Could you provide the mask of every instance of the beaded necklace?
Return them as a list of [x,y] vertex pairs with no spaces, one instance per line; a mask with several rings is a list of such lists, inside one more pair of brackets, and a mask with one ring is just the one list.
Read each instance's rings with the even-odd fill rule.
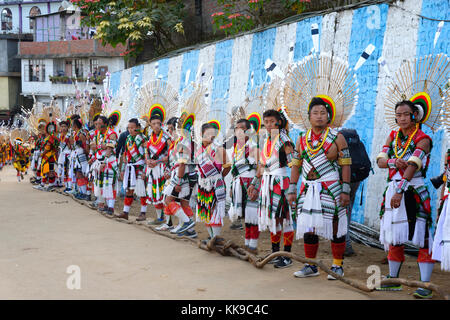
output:
[[311,133],[312,129],[309,129],[307,132],[305,141],[306,143],[307,148],[311,154],[314,154],[318,153],[323,146],[325,142],[329,132],[330,128],[328,126],[327,129],[323,138],[318,147],[314,149],[310,146],[308,141],[311,136]]
[[406,145],[401,146],[403,149],[403,151],[401,155],[399,157],[398,152],[398,138],[400,133],[400,129],[397,133],[394,143],[394,151],[396,158],[403,158],[403,157],[406,153],[411,143],[413,138],[417,132],[420,125],[416,124],[416,128],[415,130],[410,136],[405,144]]

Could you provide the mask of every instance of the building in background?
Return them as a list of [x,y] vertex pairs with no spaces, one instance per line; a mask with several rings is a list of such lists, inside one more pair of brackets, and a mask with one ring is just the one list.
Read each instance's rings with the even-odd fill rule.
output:
[[32,100],[21,95],[21,62],[17,55],[20,42],[28,42],[33,40],[34,24],[34,20],[29,18],[45,13],[56,12],[63,9],[62,1],[58,0],[0,0],[0,103],[0,121],[7,121],[15,114],[20,111],[21,107],[32,107]]
[[118,45],[114,48],[108,45],[103,46],[100,41],[93,39],[96,30],[81,27],[80,23],[81,19],[79,9],[69,5],[56,12],[38,15],[31,17],[33,28],[33,42],[20,42],[18,57],[21,59],[22,93],[24,97],[35,97],[38,103],[49,103],[53,98],[62,109],[75,98],[77,90],[89,90],[91,94],[98,95],[103,88],[103,84],[106,74],[124,69],[125,65],[124,59],[121,55],[126,49],[123,45]]

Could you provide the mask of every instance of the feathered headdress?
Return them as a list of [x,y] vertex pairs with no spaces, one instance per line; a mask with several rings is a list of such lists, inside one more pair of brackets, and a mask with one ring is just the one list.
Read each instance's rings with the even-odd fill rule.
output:
[[16,128],[17,129],[13,129],[10,133],[10,138],[11,142],[15,145],[20,144],[27,142],[29,136],[28,132],[24,129]]
[[[194,124],[201,126],[202,121],[206,121],[206,117],[208,110],[209,92],[208,87],[203,84],[193,82],[185,89],[183,97],[186,96],[187,98],[181,100],[180,105],[181,115],[178,121],[177,128],[182,130],[191,131],[193,128]],[[190,91],[190,94],[186,93]]]
[[169,118],[175,116],[178,112],[179,103],[178,94],[175,89],[165,81],[161,80],[153,80],[140,88],[137,100],[136,101],[136,109],[140,118],[147,122],[154,116],[159,116],[162,122],[166,121]]
[[306,129],[310,127],[308,112],[308,108],[312,98],[318,97],[324,100],[330,116],[330,121],[329,125],[332,127],[342,127],[347,120],[353,115],[358,99],[358,84],[354,70],[350,69],[347,62],[328,54],[322,54],[318,55],[311,55],[292,65],[283,82],[283,88],[281,92],[281,96],[282,110],[289,122],[299,129]]
[[108,100],[104,103],[100,105],[100,109],[98,105],[99,103],[98,99],[92,109],[91,113],[93,114],[92,119],[98,114],[98,110],[101,109],[101,115],[108,118],[108,126],[112,128],[118,127],[121,131],[124,130],[125,122],[123,119],[122,114],[124,114],[128,105],[124,99],[122,95],[117,95],[112,99]]
[[444,54],[439,54],[435,56],[429,55],[404,61],[394,76],[391,84],[387,89],[385,97],[385,117],[388,124],[392,129],[398,128],[395,119],[395,105],[400,101],[405,100],[409,100],[415,104],[419,109],[419,122],[429,127],[434,131],[438,129],[442,123],[441,116],[445,109],[444,100],[447,82],[450,77],[450,58]]
[[256,88],[253,88],[247,95],[241,105],[233,108],[232,113],[231,120],[233,128],[235,126],[237,121],[241,119],[245,119],[249,120],[251,124],[254,131],[258,133],[261,127],[262,123],[262,114],[265,96],[265,92],[268,87],[264,84]]
[[[444,96],[444,104],[445,108],[444,112],[442,116],[443,124],[447,134],[447,142],[449,149],[450,147],[450,88],[447,88],[447,89]],[[447,84],[448,87],[450,83],[450,82],[450,78]]]
[[61,115],[61,113],[59,107],[55,105],[52,100],[52,103],[49,105],[44,107],[40,116],[40,120],[41,120],[45,121],[46,125],[46,131],[48,134],[52,134],[56,132],[56,128],[58,119],[60,119]]

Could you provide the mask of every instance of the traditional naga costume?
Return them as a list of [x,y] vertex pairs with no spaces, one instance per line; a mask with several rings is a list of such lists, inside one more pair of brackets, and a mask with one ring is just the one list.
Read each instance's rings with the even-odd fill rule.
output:
[[[196,221],[204,222],[210,237],[212,238],[220,235],[225,215],[226,187],[224,179],[222,175],[222,170],[231,166],[231,163],[221,163],[216,159],[223,156],[220,154],[224,149],[222,148],[223,136],[221,132],[221,125],[218,119],[226,119],[227,116],[225,112],[219,109],[212,109],[208,107],[203,107],[196,115],[196,121],[200,124],[209,123],[213,125],[216,131],[216,137],[209,145],[205,147],[202,142],[202,138],[201,125],[197,126],[198,131],[193,133],[196,139],[197,147],[195,153],[195,159],[197,166],[198,179],[197,202],[197,210]],[[206,88],[204,94],[208,94]]]
[[[118,136],[115,129],[121,121],[121,110],[113,110],[114,106],[111,104],[106,104],[101,114],[107,118],[108,123],[106,127],[99,130],[95,130],[90,136],[90,145],[95,147],[89,160],[91,164],[90,169],[90,180],[93,185],[93,191],[96,198],[97,205],[99,204],[103,204],[106,200],[103,195],[105,176],[100,169],[100,166],[106,162],[106,148],[108,144],[115,146]],[[107,202],[106,206],[99,208],[100,210],[112,215],[114,207],[110,208]],[[108,198],[112,200],[112,195],[108,193]],[[119,108],[122,106],[115,106]],[[95,120],[95,114],[93,118]],[[107,189],[109,191],[109,185]]]
[[44,141],[44,145],[43,149],[41,166],[42,180],[42,184],[49,184],[50,189],[51,188],[56,186],[56,181],[57,175],[56,171],[57,167],[57,154],[59,146],[59,141],[56,135],[56,122],[49,122],[46,127],[47,136]]
[[47,124],[47,119],[42,118],[41,113],[37,104],[34,105],[31,111],[30,111],[26,120],[28,127],[31,131],[36,137],[32,156],[31,167],[34,172],[36,176],[29,180],[34,184],[40,184],[42,180],[41,173],[41,164],[43,147],[43,143],[45,139],[46,135],[44,128]]
[[[72,133],[72,137],[73,142],[72,151],[70,156],[69,173],[69,181],[72,188],[77,188],[78,193],[74,195],[83,198],[87,197],[88,178],[89,170],[88,158],[86,153],[88,132],[83,127],[86,120],[81,117],[71,121],[81,121],[82,128],[73,129]],[[83,141],[82,136],[86,137],[85,143]]]
[[[273,110],[278,111],[281,119],[281,125],[276,133],[272,137],[272,132],[266,132],[260,136],[259,147],[259,166],[258,170],[262,171],[262,178],[255,177],[251,183],[259,193],[258,199],[258,229],[260,232],[269,229],[270,233],[272,248],[272,252],[276,252],[280,250],[281,237],[283,233],[283,239],[284,251],[290,252],[294,236],[293,222],[291,217],[290,210],[286,196],[289,185],[289,166],[292,165],[292,160],[295,154],[286,154],[285,148],[290,147],[294,148],[294,144],[288,135],[288,123],[280,108],[281,104],[280,95],[282,82],[279,77],[275,77],[271,81],[265,91],[263,106],[264,111]],[[277,257],[269,263],[274,263],[277,268],[289,266],[292,262],[289,258],[281,257]]]
[[[195,230],[189,231],[196,224],[193,219],[194,213],[190,204],[191,195],[194,195],[197,201],[198,192],[194,187],[197,182],[196,165],[194,161],[194,154],[195,146],[193,137],[194,125],[196,118],[201,112],[202,109],[207,107],[205,97],[206,91],[206,87],[200,84],[193,83],[184,91],[186,99],[181,102],[183,112],[177,122],[177,137],[173,141],[168,151],[169,159],[170,179],[166,184],[163,191],[167,204],[165,208],[165,214],[170,216],[175,215],[179,220],[179,224],[170,232],[183,234],[186,230],[187,236],[196,236]],[[180,187],[179,193],[174,189],[178,186]],[[180,172],[182,165],[184,165],[184,172]],[[168,197],[175,199],[169,202]]]
[[[58,137],[59,143],[58,157],[57,166],[58,166],[57,171],[59,182],[61,184],[67,189],[69,188],[68,181],[69,183],[69,157],[71,152],[71,148],[69,136],[68,132],[64,134],[60,132]],[[68,127],[70,127],[70,121],[66,121],[68,122]]]
[[235,128],[238,120],[245,119],[251,123],[251,128],[246,130],[246,136],[244,141],[239,141],[236,136],[233,141],[232,164],[231,171],[232,175],[231,190],[231,205],[228,215],[233,222],[239,217],[244,217],[245,225],[245,246],[252,251],[256,253],[259,235],[258,224],[258,202],[250,200],[247,192],[250,185],[256,174],[258,151],[258,136],[261,125],[261,114],[258,112],[263,104],[263,96],[265,85],[252,90],[245,100],[243,104],[232,112],[232,124]]
[[42,142],[41,148],[41,152],[40,171],[42,177],[41,188],[47,184],[48,184],[48,190],[56,186],[57,171],[57,155],[59,143],[57,136],[57,128],[56,121],[60,116],[59,108],[51,104],[50,106],[45,106],[41,114],[41,119],[44,119],[46,123],[45,130],[45,137]]
[[6,135],[7,137],[6,129],[4,129],[0,127],[0,170],[6,165],[7,157],[7,147],[6,149],[7,142]]
[[[434,263],[431,257],[432,237],[430,230],[432,223],[430,199],[430,195],[424,181],[429,164],[432,141],[421,129],[422,124],[429,126],[434,132],[441,124],[441,112],[443,105],[442,93],[450,74],[450,59],[442,54],[435,56],[428,56],[405,61],[397,72],[394,80],[386,92],[385,113],[386,120],[393,131],[389,134],[389,145],[384,145],[377,159],[386,159],[389,170],[388,185],[384,193],[380,214],[380,241],[389,251],[388,258],[390,270],[390,277],[398,277],[404,258],[404,243],[410,241],[419,248],[418,263],[422,281],[429,282]],[[417,120],[411,112],[411,119],[416,122],[416,128],[410,136],[405,136],[401,130],[397,129],[395,114],[395,103],[408,99],[419,108],[419,114]],[[410,165],[415,165],[416,169],[413,178],[409,181],[403,177],[405,170],[398,169],[395,164],[397,159],[403,159]],[[391,199],[397,193],[403,194],[399,208],[391,208]],[[422,139],[428,139],[430,143],[430,152],[426,152],[417,146]],[[386,285],[379,288],[383,290],[400,290],[401,286]],[[426,294],[431,296],[431,291]]]
[[449,199],[450,185],[450,92],[448,88],[444,100],[445,101],[446,111],[444,114],[444,123],[447,133],[447,150],[445,166],[445,170],[442,179],[443,184],[442,189],[440,206],[438,212],[438,216],[437,225],[432,248],[432,259],[436,260],[441,262],[441,269],[450,272],[450,203]]
[[101,187],[101,197],[106,200],[107,210],[107,214],[112,215],[114,214],[114,210],[115,200],[117,195],[118,185],[118,179],[119,169],[117,159],[115,153],[115,149],[116,145],[115,141],[110,141],[106,143],[106,147],[112,149],[110,155],[105,154],[101,163],[105,166],[100,167],[99,175],[102,180]]
[[[316,258],[319,245],[319,235],[331,241],[331,249],[333,257],[332,271],[343,274],[342,264],[345,247],[345,236],[347,232],[347,209],[341,205],[340,200],[341,193],[350,194],[350,181],[343,181],[342,172],[342,167],[351,165],[350,153],[348,147],[340,149],[337,144],[338,132],[335,128],[342,127],[346,120],[350,118],[354,111],[357,101],[358,85],[355,73],[347,67],[346,63],[339,59],[326,54],[307,56],[291,68],[286,77],[282,95],[283,111],[290,122],[303,131],[300,134],[296,149],[299,158],[292,160],[296,170],[301,170],[301,181],[300,192],[298,196],[296,224],[296,239],[304,238],[304,244],[305,256],[312,259]],[[309,106],[312,98],[320,98],[327,110],[328,116],[328,126],[319,136],[313,133],[309,119]],[[316,266],[306,265],[303,269],[293,274],[298,277],[314,276],[318,274]],[[297,194],[297,183],[292,183],[289,188],[289,193]],[[329,152],[331,148],[335,148],[335,157],[329,159]]]
[[[125,145],[124,160],[121,170],[124,174],[123,183],[123,187],[126,191],[133,190],[137,197],[139,197],[141,202],[141,213],[145,213],[147,210],[147,199],[145,183],[145,155],[146,137],[139,131],[136,136],[128,135]],[[128,219],[128,214],[133,201],[133,196],[125,195],[123,212],[124,213],[118,216],[122,218]]]
[[[157,163],[154,168],[147,166],[145,172],[147,187],[147,203],[152,204],[156,211],[156,220],[150,223],[160,224],[164,221],[163,216],[164,201],[163,196],[163,191],[166,180],[164,177],[168,161],[167,157],[171,141],[170,135],[166,132],[162,126],[164,121],[176,114],[178,107],[178,94],[167,82],[160,80],[156,80],[148,83],[140,89],[138,98],[136,103],[138,112],[143,119],[148,119],[149,124],[152,118],[161,119],[161,129],[159,133],[153,132],[149,126],[145,133],[148,141],[145,148],[145,156],[146,160],[155,160]],[[145,220],[145,215],[138,217],[139,220]]]
[[71,170],[71,155],[75,147],[72,145],[70,140],[71,136],[71,115],[79,114],[79,110],[71,103],[67,108],[64,115],[64,119],[67,124],[68,128],[68,132],[65,134],[60,133],[59,136],[60,145],[59,143],[58,166],[58,176],[60,183],[63,183],[65,187],[64,192],[71,191],[72,187]]
[[30,152],[24,145],[28,138],[28,134],[26,130],[22,129],[13,129],[10,134],[10,138],[13,143],[13,165],[16,170],[17,174],[17,178],[19,182],[23,179],[23,173],[27,170],[29,163]]

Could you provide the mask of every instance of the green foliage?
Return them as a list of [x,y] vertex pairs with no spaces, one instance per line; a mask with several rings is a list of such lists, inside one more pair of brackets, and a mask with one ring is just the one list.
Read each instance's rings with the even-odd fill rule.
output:
[[[244,1],[234,0],[217,0],[218,5],[223,9],[211,15],[213,25],[215,31],[222,30],[228,35],[250,30],[258,26],[264,25],[264,16],[270,14],[270,12],[266,12],[265,7],[272,0],[248,0]],[[306,2],[310,2],[312,0],[281,0],[282,3],[285,8],[298,14],[304,11],[306,7]]]
[[127,50],[122,55],[127,58],[131,56],[136,57],[143,49],[144,40],[154,38],[162,50],[167,51],[164,42],[173,44],[172,37],[174,33],[184,33],[182,21],[184,4],[183,6],[182,0],[158,0],[154,1],[150,0],[70,0],[75,4],[81,8],[83,14],[82,19],[82,25],[96,28],[96,33],[95,38],[101,40],[104,45],[109,44],[114,47],[120,44],[127,45]]

